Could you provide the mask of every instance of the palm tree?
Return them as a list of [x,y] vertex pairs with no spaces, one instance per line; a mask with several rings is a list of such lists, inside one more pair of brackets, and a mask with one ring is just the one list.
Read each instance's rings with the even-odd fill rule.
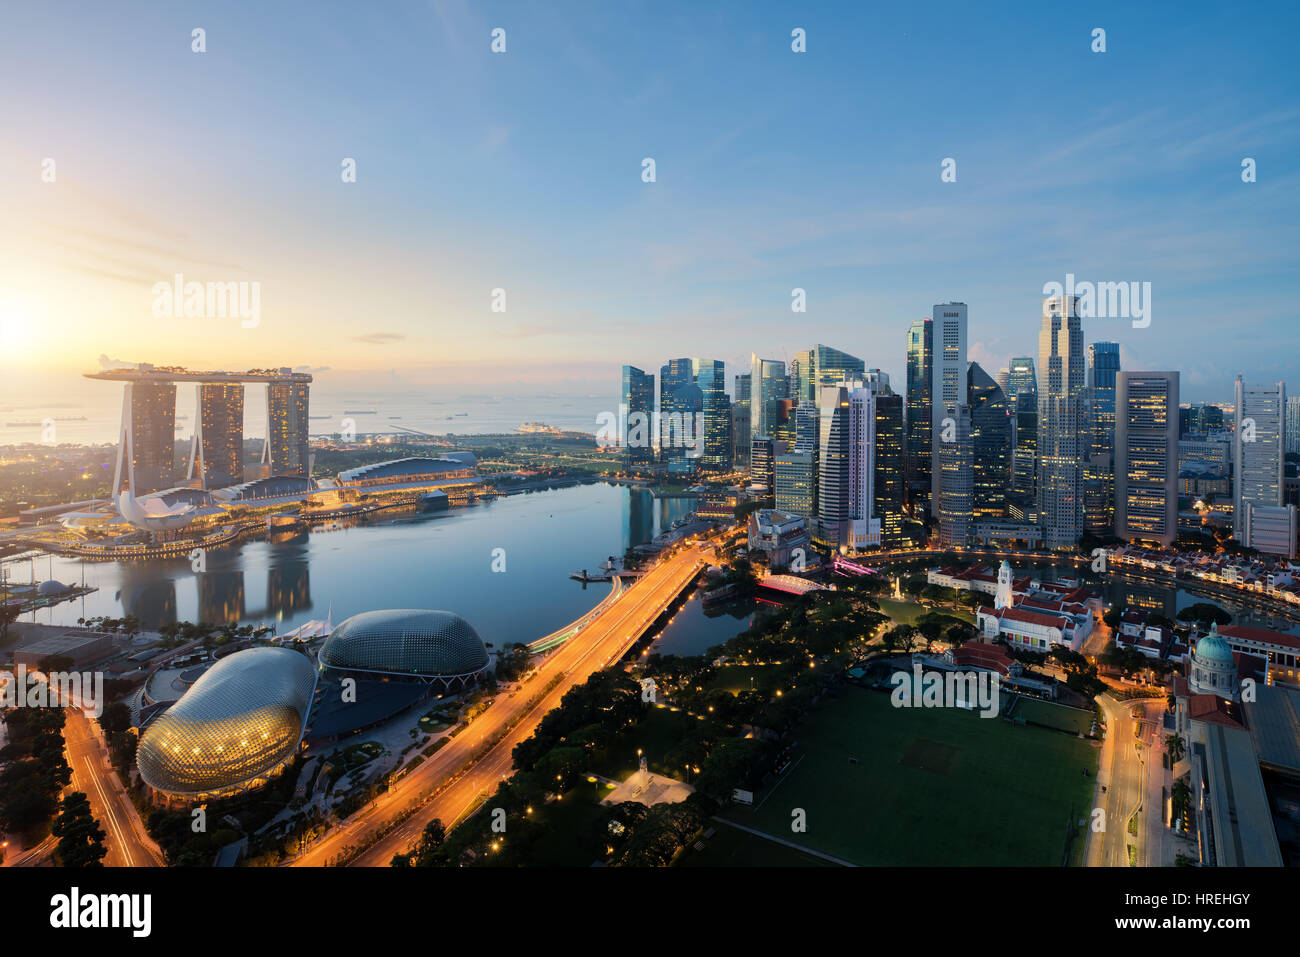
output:
[[1176,734],[1167,735],[1165,740],[1166,748],[1169,754],[1171,762],[1175,763],[1183,757],[1185,753],[1185,743],[1180,735]]

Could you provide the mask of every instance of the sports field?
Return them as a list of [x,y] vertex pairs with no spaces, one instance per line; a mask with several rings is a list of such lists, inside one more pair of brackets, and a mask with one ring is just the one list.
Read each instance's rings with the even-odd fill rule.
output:
[[1022,696],[1017,699],[1012,717],[1023,718],[1028,721],[1075,734],[1089,734],[1095,717],[1092,712],[1064,706],[1047,701]]
[[[723,814],[735,822],[862,865],[1008,865],[1059,866],[1066,853],[1069,824],[1087,817],[1092,805],[1099,751],[1092,742],[1042,728],[1016,725],[957,709],[894,709],[887,694],[846,686],[839,699],[827,699],[809,715],[798,733],[800,747],[795,766],[773,787],[756,796],[754,808],[730,807]],[[801,808],[806,813],[806,833],[791,832],[792,811]],[[1070,858],[1078,859],[1084,837],[1075,836]]]

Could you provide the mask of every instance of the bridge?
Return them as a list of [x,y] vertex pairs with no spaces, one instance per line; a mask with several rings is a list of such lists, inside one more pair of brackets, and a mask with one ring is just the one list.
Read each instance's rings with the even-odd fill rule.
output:
[[883,574],[879,569],[873,568],[837,555],[833,563],[833,571],[838,574],[849,576],[859,576]]
[[772,574],[760,579],[759,584],[768,588],[786,593],[800,596],[814,591],[833,591],[835,586],[822,584],[792,575],[778,574]]

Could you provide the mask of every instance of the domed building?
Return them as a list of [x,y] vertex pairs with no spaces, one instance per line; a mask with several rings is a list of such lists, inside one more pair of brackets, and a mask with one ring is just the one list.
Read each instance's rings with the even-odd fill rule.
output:
[[1234,701],[1239,699],[1238,669],[1232,650],[1226,641],[1218,634],[1217,625],[1212,624],[1209,632],[1197,642],[1188,659],[1187,677],[1189,691],[1193,694],[1211,694]]
[[336,627],[324,643],[319,654],[320,665],[328,669],[365,676],[406,678],[439,685],[445,690],[460,689],[470,684],[489,667],[489,656],[482,638],[464,618],[452,612],[435,610],[398,609],[366,612],[348,618]]
[[281,769],[299,748],[316,685],[316,671],[309,657],[287,648],[259,647],[241,651],[220,660],[194,683],[183,696],[145,729],[137,748],[137,764],[141,777],[161,802],[207,800],[260,786]]
[[56,580],[50,579],[40,583],[37,588],[37,594],[41,597],[56,597],[63,594],[69,590],[68,586]]

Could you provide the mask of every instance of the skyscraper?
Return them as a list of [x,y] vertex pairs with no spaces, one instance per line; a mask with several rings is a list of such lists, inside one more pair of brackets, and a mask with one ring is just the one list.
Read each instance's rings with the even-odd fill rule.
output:
[[170,382],[136,381],[127,383],[124,390],[123,440],[119,448],[119,461],[114,495],[128,486],[135,496],[170,488],[174,484],[176,393],[176,385]]
[[819,407],[820,411],[818,461],[818,486],[817,493],[818,521],[814,541],[836,548],[841,542],[844,528],[848,524],[851,508],[849,483],[850,433],[850,412],[849,391],[846,386],[824,387],[820,393]]
[[931,484],[931,397],[933,357],[932,322],[929,318],[912,321],[908,331],[906,367],[906,421],[907,441],[905,467],[906,471],[906,490],[909,504],[916,515],[927,509]]
[[630,471],[653,463],[654,377],[633,366],[623,365],[622,370],[621,405],[619,415],[622,432],[620,438],[625,468]]
[[766,437],[773,438],[778,410],[777,404],[780,399],[787,398],[788,383],[784,361],[761,359],[751,354],[751,401],[750,405],[751,437],[755,439]]
[[774,506],[778,510],[811,518],[814,514],[814,454],[811,450],[803,451],[789,449],[781,445],[774,454]]
[[683,473],[692,471],[699,463],[697,439],[698,426],[702,422],[703,404],[702,392],[696,383],[694,361],[689,358],[670,359],[660,370],[660,443],[659,460],[670,473]]
[[692,359],[692,367],[696,386],[700,389],[703,437],[702,452],[699,463],[700,467],[708,471],[719,472],[729,470],[731,463],[731,442],[730,402],[725,389],[725,362],[718,360]]
[[940,543],[945,546],[965,545],[969,538],[974,506],[974,473],[972,455],[970,406],[951,402],[938,408],[950,422],[943,435],[937,436],[934,448],[934,474],[936,486],[931,503],[938,522]]
[[862,380],[865,367],[863,360],[840,350],[821,344],[816,344],[811,351],[812,369],[811,377],[814,390],[836,385],[842,382]]
[[1249,388],[1239,375],[1235,381],[1235,429],[1233,437],[1234,477],[1234,529],[1241,544],[1250,546],[1246,513],[1247,508],[1275,508],[1283,505],[1285,414],[1286,403],[1285,386],[1281,381],[1265,388]]
[[190,480],[199,479],[205,489],[223,488],[241,482],[243,473],[244,387],[242,383],[202,383],[197,386],[196,427],[192,442],[189,475]]
[[1300,396],[1291,396],[1287,398],[1285,409],[1285,451],[1289,454],[1300,454]]
[[1114,447],[1115,451],[1115,502],[1114,535],[1128,540],[1171,545],[1177,537],[1179,372],[1119,372],[1116,378]]
[[1114,342],[1095,342],[1088,347],[1088,411],[1089,441],[1085,471],[1084,504],[1084,524],[1088,531],[1100,534],[1108,533],[1115,527],[1116,411],[1116,378],[1120,368],[1119,345]]
[[1006,513],[1008,477],[1011,471],[1011,419],[1003,391],[978,363],[971,362],[968,369],[967,393],[969,402],[972,480],[972,509],[974,521],[1002,519]]
[[[267,386],[267,411],[268,433],[263,455],[263,463],[270,465],[270,474],[310,477],[311,462],[309,452],[308,426],[309,422],[309,384],[295,379],[271,381]],[[291,374],[291,370],[282,368],[281,373],[287,376]]]
[[1037,474],[1037,382],[1033,357],[1016,357],[1010,360],[1007,397],[1012,418],[1013,457],[1009,496],[1022,505],[1036,502]]
[[888,546],[899,544],[904,536],[904,453],[905,441],[903,396],[891,393],[877,393],[875,401],[876,417],[874,463],[875,472],[874,505],[875,515],[881,520],[881,543]]
[[1086,450],[1084,400],[1086,388],[1083,337],[1077,306],[1077,297],[1058,297],[1044,299],[1039,344],[1039,407],[1037,440],[1039,461],[1038,494],[1039,516],[1044,532],[1044,543],[1050,548],[1070,548],[1077,543],[1083,531],[1082,461]]
[[[951,407],[968,405],[966,392],[967,376],[967,306],[963,303],[949,302],[937,304],[933,307],[932,319],[934,355],[931,382],[932,408],[931,448],[936,455],[943,430],[943,421],[952,414]],[[936,514],[934,499],[938,494],[939,482],[937,474],[931,474],[931,514]]]
[[735,375],[735,389],[731,407],[733,466],[739,470],[748,470],[750,463],[750,455],[752,438],[751,419],[751,374],[745,373]]

